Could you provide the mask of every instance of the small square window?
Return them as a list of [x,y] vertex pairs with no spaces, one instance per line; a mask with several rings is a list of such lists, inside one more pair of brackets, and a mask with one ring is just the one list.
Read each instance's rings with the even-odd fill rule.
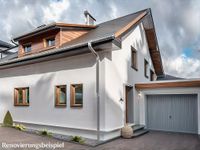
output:
[[47,39],[46,40],[46,46],[48,47],[55,46],[55,37]]
[[148,62],[145,58],[144,60],[144,75],[147,79],[148,77]]
[[17,106],[29,106],[29,88],[15,88],[14,93],[14,105]]
[[137,71],[138,70],[137,63],[137,50],[133,47],[131,45],[131,64],[132,68],[136,70]]
[[23,46],[24,52],[26,53],[31,52],[32,48],[31,49],[31,44],[27,44]]
[[66,106],[66,85],[58,85],[60,86],[56,86],[55,93],[55,106]]
[[71,107],[82,107],[83,105],[83,85],[81,84],[72,84],[71,87],[70,95],[70,99]]

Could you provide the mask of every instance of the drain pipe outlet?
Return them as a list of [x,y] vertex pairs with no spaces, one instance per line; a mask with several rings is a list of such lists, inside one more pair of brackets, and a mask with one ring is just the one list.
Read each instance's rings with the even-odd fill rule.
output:
[[89,41],[88,46],[89,49],[96,58],[96,88],[97,104],[97,140],[100,141],[100,102],[99,87],[99,64],[100,58],[98,54],[94,49],[92,46],[91,41],[90,43]]

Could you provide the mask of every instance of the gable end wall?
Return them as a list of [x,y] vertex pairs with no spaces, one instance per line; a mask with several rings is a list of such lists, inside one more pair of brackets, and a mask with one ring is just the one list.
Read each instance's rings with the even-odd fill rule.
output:
[[[114,50],[109,53],[108,51],[107,55],[105,69],[105,87],[106,91],[105,108],[105,127],[108,129],[119,128],[123,126],[125,121],[125,102],[120,100],[121,98],[125,100],[125,85],[129,85],[133,86],[133,92],[134,98],[133,103],[132,116],[134,113],[134,123],[139,123],[139,110],[138,108],[139,102],[137,99],[136,92],[134,88],[135,83],[140,82],[150,82],[150,68],[154,70],[153,66],[149,52],[145,32],[142,23],[137,26],[137,27],[133,29],[126,35],[122,39],[122,48],[119,50]],[[131,66],[131,45],[138,51],[138,71],[135,71]],[[149,66],[148,73],[149,78],[144,77],[144,58],[149,62]]]

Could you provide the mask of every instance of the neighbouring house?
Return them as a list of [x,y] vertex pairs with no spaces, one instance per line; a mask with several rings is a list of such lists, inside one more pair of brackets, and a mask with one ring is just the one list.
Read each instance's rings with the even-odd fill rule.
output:
[[[14,52],[16,57],[17,57],[17,52],[16,54],[17,49],[15,48],[18,47],[4,41],[0,40],[0,58],[1,60],[6,57],[8,58],[7,59],[11,56],[12,55],[13,56]],[[10,56],[8,57],[6,56]]]
[[[0,60],[0,85],[2,85],[0,92],[0,122],[2,122],[7,110],[10,111],[15,122],[23,124],[28,127],[34,129],[47,129],[52,132],[61,134],[82,136],[87,138],[96,139],[103,141],[120,136],[120,130],[125,124],[132,125],[143,125],[149,129],[200,134],[200,100],[199,91],[200,81],[196,81],[177,78],[173,80],[168,80],[162,81],[166,76],[164,72],[153,20],[150,8],[96,25],[94,17],[86,11],[86,24],[78,24],[56,23],[40,26],[32,31],[14,38],[14,40],[19,43],[17,56],[15,52]],[[158,77],[160,81],[155,81]]]
[[0,50],[4,50],[12,47],[14,46],[10,44],[1,40],[0,41]]

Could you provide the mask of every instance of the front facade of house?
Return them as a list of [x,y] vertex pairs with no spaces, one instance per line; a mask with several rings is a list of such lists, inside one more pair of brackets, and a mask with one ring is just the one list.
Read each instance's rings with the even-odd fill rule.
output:
[[127,123],[148,125],[145,121],[145,104],[139,95],[140,91],[135,86],[136,83],[148,83],[157,77],[164,74],[154,27],[152,18],[150,9],[148,9],[97,25],[85,25],[67,24],[59,23],[40,27],[33,31],[24,35],[20,36],[14,39],[19,42],[18,57],[10,59],[3,59],[0,63],[0,84],[5,86],[0,91],[0,122],[2,122],[6,112],[10,111],[15,122],[23,124],[27,127],[39,130],[46,129],[55,133],[70,135],[77,135],[92,139],[96,139],[97,135],[97,115],[98,115],[96,90],[97,84],[96,75],[96,58],[91,52],[88,47],[88,43],[92,43],[94,50],[97,51],[100,57],[99,80],[99,89],[100,103],[99,108],[100,118],[99,122],[100,130],[100,140],[107,140],[115,137],[120,136],[120,129]]

